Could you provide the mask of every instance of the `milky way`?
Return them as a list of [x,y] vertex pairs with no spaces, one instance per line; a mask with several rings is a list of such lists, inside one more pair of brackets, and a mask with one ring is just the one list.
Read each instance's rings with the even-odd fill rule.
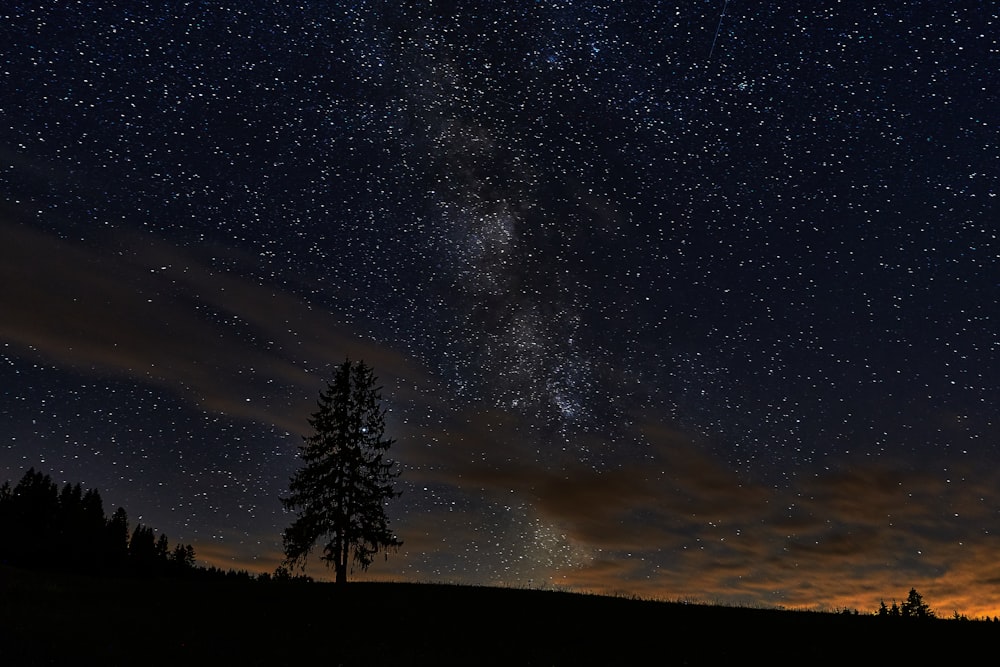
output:
[[3,10],[0,115],[2,373],[0,470],[15,481],[31,466],[91,487],[197,551],[202,561],[265,570],[277,565],[286,516],[279,507],[314,398],[344,356],[364,357],[381,378],[405,492],[389,513],[406,546],[368,576],[572,588],[795,606],[869,607],[916,584],[925,595],[973,613],[1000,611],[994,578],[1000,348],[997,326],[1000,18],[986,2],[845,3],[573,2],[133,3],[118,9],[87,2],[15,3]]

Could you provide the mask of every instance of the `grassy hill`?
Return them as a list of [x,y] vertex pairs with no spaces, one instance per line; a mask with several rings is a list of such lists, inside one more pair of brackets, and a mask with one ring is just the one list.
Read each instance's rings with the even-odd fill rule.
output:
[[981,662],[1000,641],[1000,624],[966,621],[893,619],[825,613],[689,605],[547,591],[467,587],[429,584],[351,583],[341,590],[331,584],[236,581],[98,579],[0,568],[0,665],[300,665],[314,663],[328,665],[726,665],[751,659],[771,665],[920,663],[938,653],[950,663]]

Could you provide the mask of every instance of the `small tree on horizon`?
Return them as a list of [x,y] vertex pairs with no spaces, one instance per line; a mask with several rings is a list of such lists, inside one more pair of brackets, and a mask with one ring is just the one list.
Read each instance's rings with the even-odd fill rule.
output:
[[384,437],[384,411],[381,407],[381,390],[371,369],[362,361],[353,363],[346,359],[338,368],[334,378],[320,394],[318,408],[308,421],[315,433],[305,438],[299,454],[304,465],[294,475],[290,484],[290,496],[281,499],[282,505],[299,515],[283,533],[283,546],[287,564],[304,566],[306,558],[318,541],[324,541],[322,559],[335,569],[337,584],[347,583],[348,563],[352,561],[365,571],[378,553],[402,544],[389,529],[385,509],[388,500],[399,495],[393,488],[393,480],[400,474],[393,470],[395,462],[384,457],[394,441]]
[[917,592],[915,588],[911,588],[908,594],[907,600],[902,603],[901,608],[901,613],[903,617],[924,618],[934,618],[935,614],[923,600],[922,596]]

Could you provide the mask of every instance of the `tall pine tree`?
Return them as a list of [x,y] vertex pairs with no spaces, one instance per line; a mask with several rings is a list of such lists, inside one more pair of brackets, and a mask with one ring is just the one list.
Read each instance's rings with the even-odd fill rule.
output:
[[304,466],[296,472],[290,483],[290,496],[281,499],[285,507],[297,513],[297,519],[283,532],[283,544],[287,563],[304,565],[307,556],[319,540],[323,543],[323,560],[335,569],[337,583],[346,583],[350,560],[366,571],[376,554],[402,544],[389,529],[385,508],[387,500],[400,495],[393,489],[393,482],[399,473],[393,469],[396,463],[385,456],[394,441],[384,437],[384,411],[381,407],[381,390],[371,369],[362,361],[355,363],[346,360],[338,369],[334,378],[320,394],[318,408],[308,421],[314,432],[305,438],[299,452]]

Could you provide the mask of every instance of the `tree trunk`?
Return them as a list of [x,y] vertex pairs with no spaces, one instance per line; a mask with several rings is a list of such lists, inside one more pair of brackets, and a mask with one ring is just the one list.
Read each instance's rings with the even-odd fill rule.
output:
[[340,538],[338,542],[338,549],[336,565],[336,575],[335,584],[346,584],[347,580],[347,568],[349,549],[346,543],[346,536],[343,535],[343,531],[341,531]]

